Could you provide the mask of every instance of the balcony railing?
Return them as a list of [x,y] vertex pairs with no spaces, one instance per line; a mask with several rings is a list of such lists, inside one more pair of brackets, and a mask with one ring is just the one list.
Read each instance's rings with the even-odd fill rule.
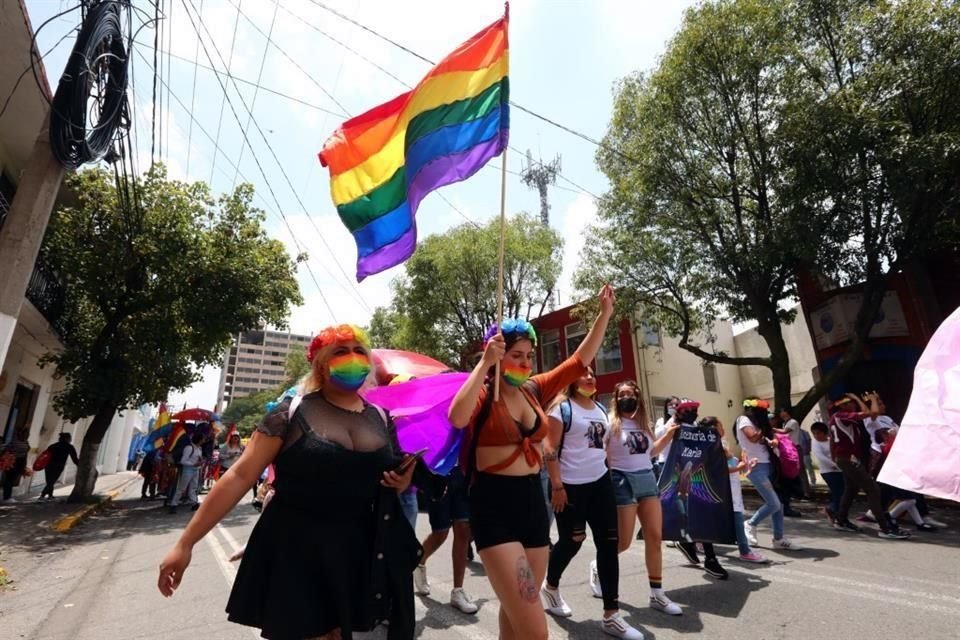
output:
[[65,306],[65,289],[60,281],[45,264],[42,258],[38,257],[26,291],[26,297],[41,313],[59,336],[63,337],[63,327],[62,323]]

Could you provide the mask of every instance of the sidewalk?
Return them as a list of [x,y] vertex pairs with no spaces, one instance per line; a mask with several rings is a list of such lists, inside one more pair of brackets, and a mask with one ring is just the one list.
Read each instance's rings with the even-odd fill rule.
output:
[[[3,566],[3,556],[10,547],[34,546],[38,540],[45,540],[54,535],[53,526],[56,522],[83,509],[87,505],[83,503],[70,503],[66,501],[74,488],[72,484],[59,487],[54,491],[54,498],[50,500],[39,500],[35,497],[14,499],[0,504],[0,566]],[[136,482],[139,477],[136,472],[120,472],[99,477],[95,489],[95,494],[103,496]]]

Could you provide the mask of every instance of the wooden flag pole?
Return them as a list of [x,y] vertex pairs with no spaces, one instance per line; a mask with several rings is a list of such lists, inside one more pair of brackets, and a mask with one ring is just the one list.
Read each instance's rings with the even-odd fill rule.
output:
[[[503,298],[505,238],[505,204],[506,182],[507,149],[505,145],[501,158],[502,167],[501,174],[500,232],[499,239],[497,294],[497,324],[498,332],[502,330],[503,318]],[[500,374],[501,368],[499,360],[495,366],[494,391],[494,401],[498,401],[500,393]]]

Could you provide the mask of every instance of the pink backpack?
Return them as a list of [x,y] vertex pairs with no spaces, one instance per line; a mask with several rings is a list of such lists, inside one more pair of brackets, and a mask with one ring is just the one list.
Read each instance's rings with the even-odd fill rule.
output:
[[780,436],[777,438],[779,453],[779,465],[782,476],[787,479],[794,479],[799,477],[801,467],[800,462],[800,457],[797,448],[788,436]]

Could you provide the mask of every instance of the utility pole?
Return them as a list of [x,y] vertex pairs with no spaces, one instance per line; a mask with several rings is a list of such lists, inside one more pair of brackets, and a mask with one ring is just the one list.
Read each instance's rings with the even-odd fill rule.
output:
[[541,221],[545,226],[549,226],[549,217],[548,186],[554,184],[557,176],[560,171],[560,157],[556,156],[550,163],[546,164],[541,160],[535,164],[531,152],[528,148],[526,165],[522,168],[521,177],[524,183],[528,186],[536,189],[540,196],[540,211]]
[[0,233],[0,259],[3,265],[4,278],[0,278],[0,369],[4,363],[17,323],[19,314],[45,232],[65,171],[51,151],[49,139],[50,118],[49,111],[36,138],[30,159],[20,179],[16,193]]

